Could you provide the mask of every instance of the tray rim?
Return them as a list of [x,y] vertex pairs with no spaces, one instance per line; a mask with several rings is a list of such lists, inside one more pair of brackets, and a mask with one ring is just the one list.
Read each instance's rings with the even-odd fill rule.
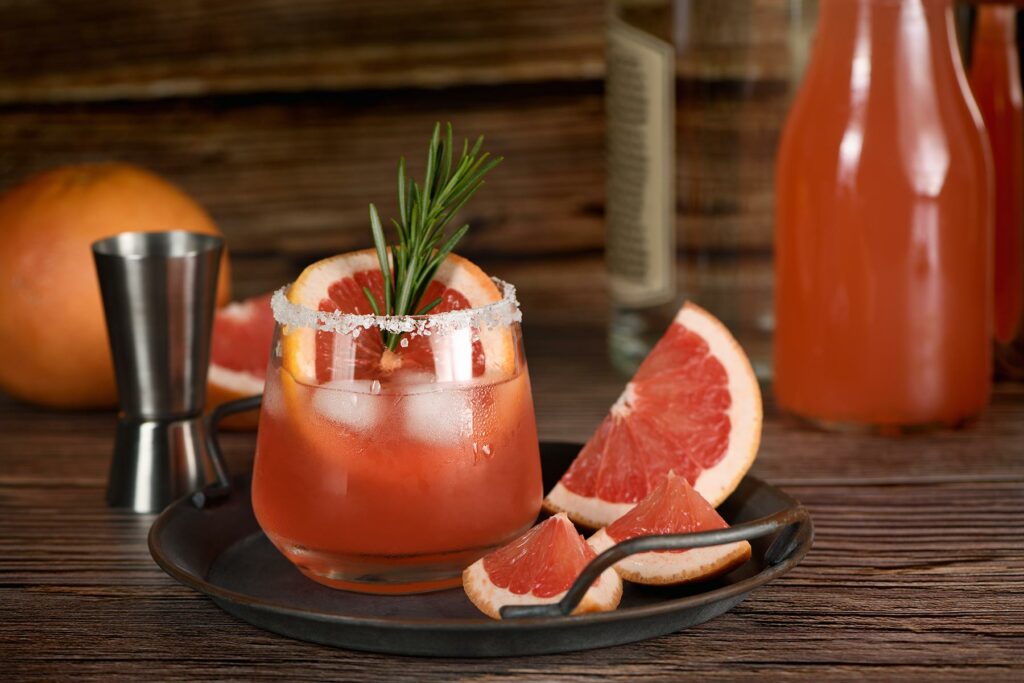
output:
[[[151,527],[148,536],[149,551],[156,564],[172,578],[218,602],[223,601],[284,616],[349,626],[414,631],[514,631],[523,628],[539,629],[614,622],[626,622],[669,614],[744,595],[786,573],[799,563],[811,548],[814,536],[814,523],[809,515],[796,536],[797,544],[784,560],[742,580],[707,591],[642,606],[621,608],[608,612],[558,616],[529,617],[495,620],[487,617],[438,619],[353,616],[313,609],[293,607],[224,588],[179,567],[165,555],[157,539],[178,507],[192,504],[188,496],[173,503],[161,513]],[[800,504],[784,490],[747,473],[741,482],[751,481],[757,486],[771,489],[793,505]],[[545,442],[564,447],[572,442]],[[248,479],[250,475],[242,475],[242,480]]]

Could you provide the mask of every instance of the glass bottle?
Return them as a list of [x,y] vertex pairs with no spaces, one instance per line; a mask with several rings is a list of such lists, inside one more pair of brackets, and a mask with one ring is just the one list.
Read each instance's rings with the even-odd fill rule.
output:
[[992,274],[992,160],[978,108],[971,96],[955,40],[951,0],[823,0],[809,68],[785,127],[777,160],[775,396],[783,409],[821,424],[871,426],[887,431],[960,422],[984,409],[991,392]]
[[1011,6],[983,5],[978,10],[971,60],[970,83],[986,126],[993,155],[995,175],[995,252],[994,256],[995,350],[997,368],[1007,375],[1024,379],[1024,117],[1015,23],[1015,8]]
[[805,63],[815,2],[806,0],[609,0],[607,101],[608,141],[607,255],[612,305],[609,340],[613,363],[631,373],[662,334],[684,299],[693,300],[725,321],[747,351],[759,375],[769,374],[772,319],[772,192],[775,149],[784,119]]

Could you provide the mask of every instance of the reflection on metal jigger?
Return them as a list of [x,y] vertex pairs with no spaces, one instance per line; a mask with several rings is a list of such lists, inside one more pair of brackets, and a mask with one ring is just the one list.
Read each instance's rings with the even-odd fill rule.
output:
[[93,244],[120,401],[120,412],[107,491],[107,504],[143,513],[160,511],[172,500],[202,488],[212,477],[201,414],[204,407],[216,286],[223,241],[219,238],[180,231],[153,233],[124,233]]

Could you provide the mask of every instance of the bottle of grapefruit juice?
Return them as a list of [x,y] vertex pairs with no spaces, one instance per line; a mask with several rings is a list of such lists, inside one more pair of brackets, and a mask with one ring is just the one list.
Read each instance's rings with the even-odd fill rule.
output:
[[992,286],[992,162],[979,111],[969,91],[954,37],[951,0],[823,0],[809,69],[785,128],[777,159],[775,395],[782,408],[820,424],[876,427],[886,430],[957,424],[985,408],[991,390]]
[[994,333],[997,368],[1008,377],[1024,380],[1024,108],[1016,33],[1016,7],[985,4],[979,7],[973,46],[970,76],[971,87],[984,119],[993,154],[995,177],[995,241],[994,274],[995,322]]

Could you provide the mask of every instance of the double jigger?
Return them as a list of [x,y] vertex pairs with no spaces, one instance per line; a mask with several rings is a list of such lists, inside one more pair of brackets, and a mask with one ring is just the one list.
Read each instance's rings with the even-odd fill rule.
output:
[[202,418],[206,395],[206,385],[219,267],[224,245],[219,237],[179,231],[148,233],[124,233],[93,243],[92,248],[98,275],[118,390],[120,409],[107,491],[107,504],[141,513],[158,512],[175,499],[202,488],[213,477]]

